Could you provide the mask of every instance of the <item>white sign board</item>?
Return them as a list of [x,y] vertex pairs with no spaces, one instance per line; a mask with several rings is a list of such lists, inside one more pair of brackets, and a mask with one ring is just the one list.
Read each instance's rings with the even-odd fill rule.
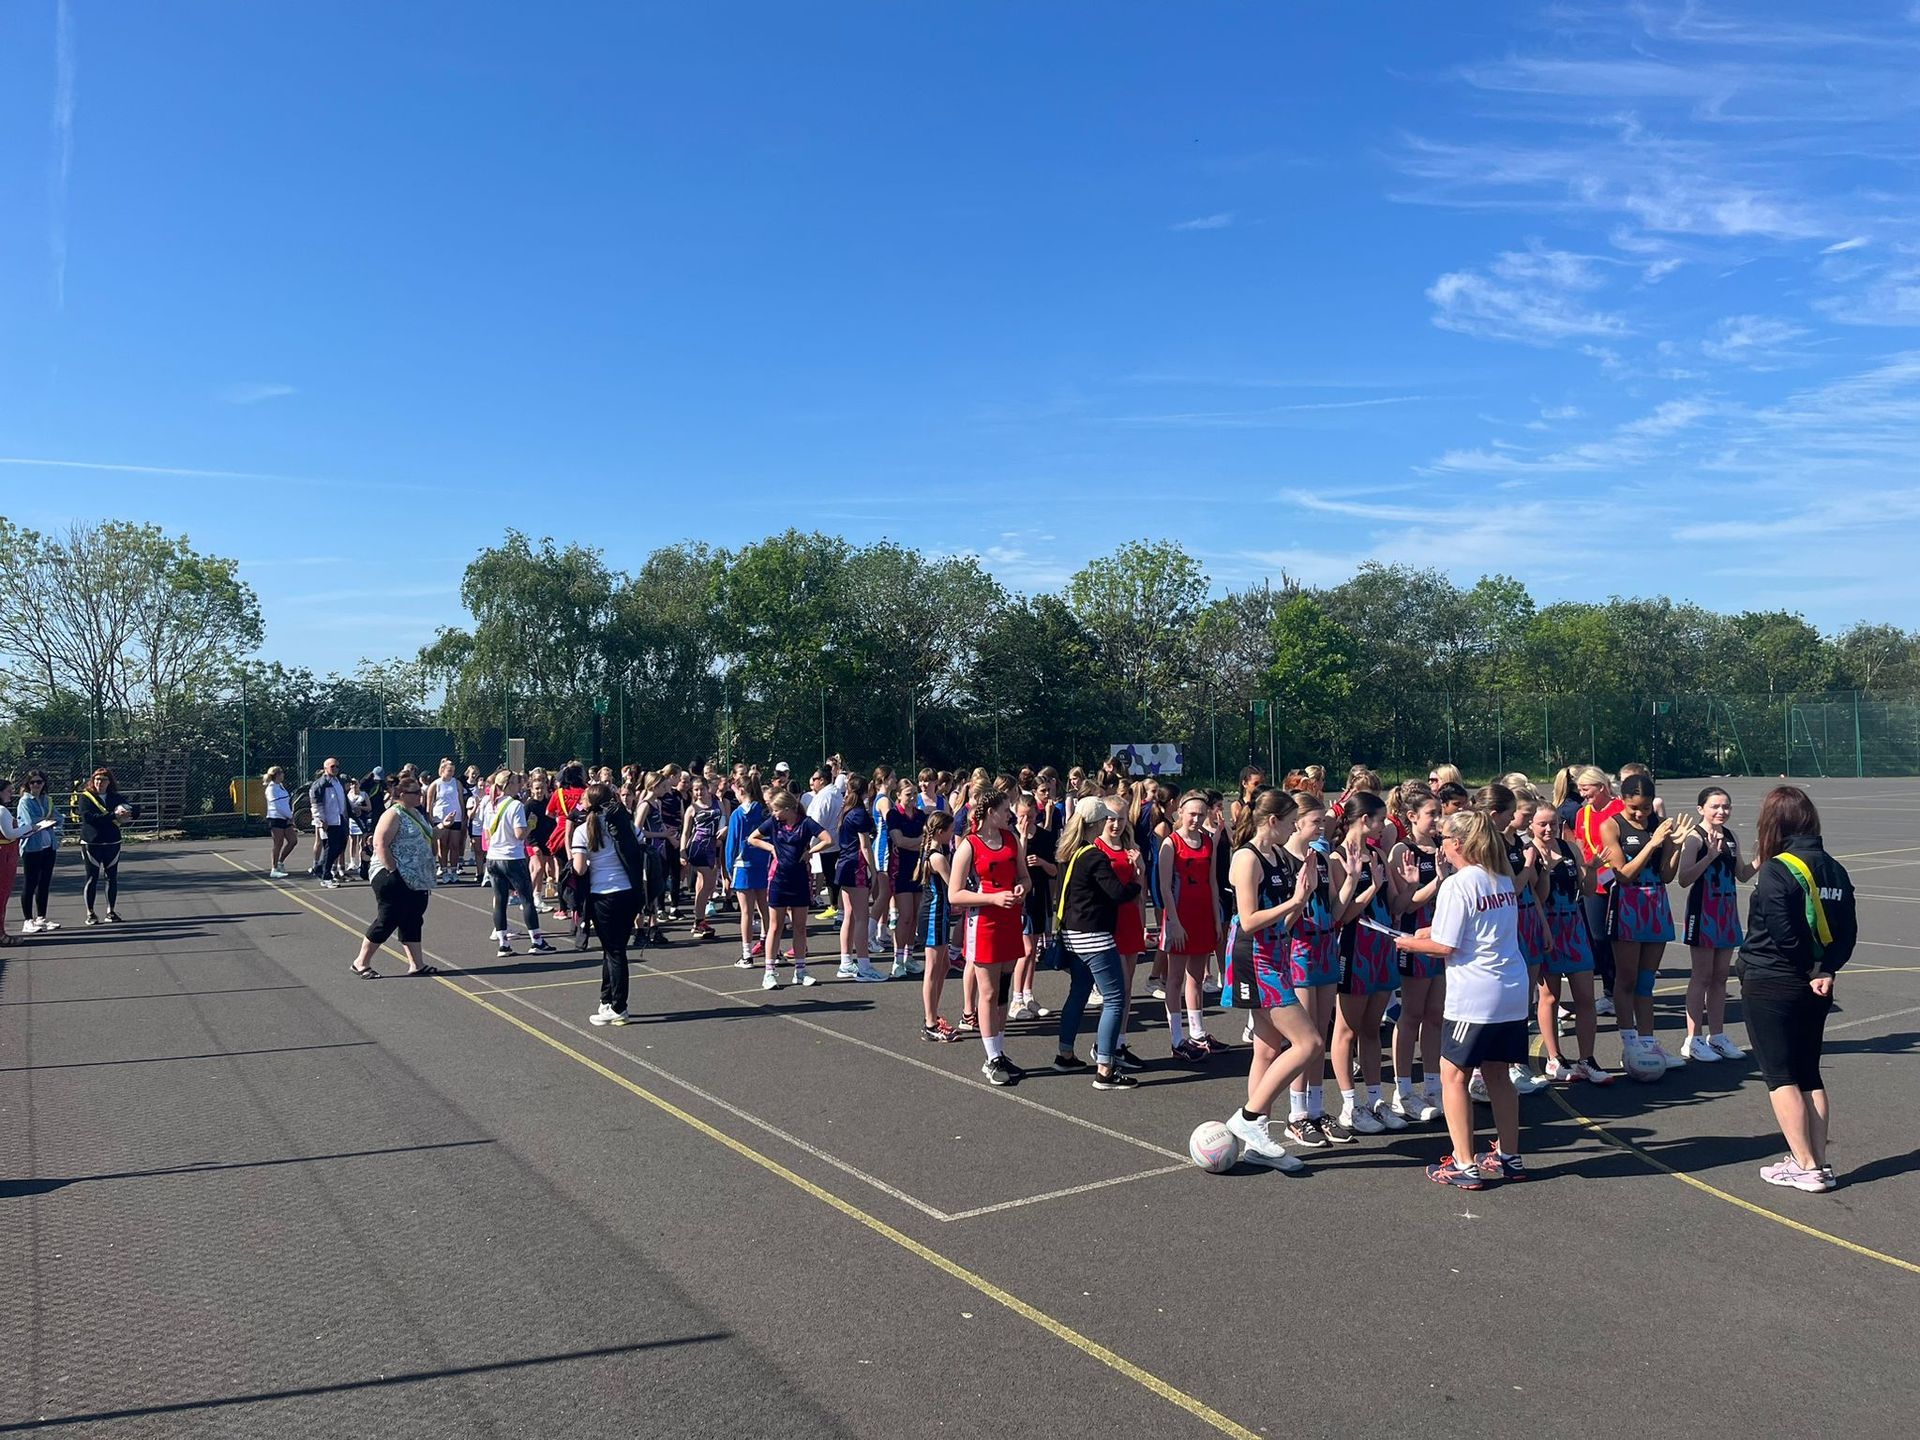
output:
[[1111,745],[1110,754],[1133,776],[1180,775],[1185,770],[1182,746],[1170,744]]

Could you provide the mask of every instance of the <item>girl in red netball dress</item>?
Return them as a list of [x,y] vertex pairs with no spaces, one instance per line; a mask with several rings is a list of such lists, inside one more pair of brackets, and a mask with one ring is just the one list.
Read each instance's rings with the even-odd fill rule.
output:
[[1022,844],[1012,826],[1011,793],[996,786],[974,795],[970,805],[971,834],[957,846],[951,864],[950,906],[964,916],[964,947],[969,976],[974,978],[978,1018],[986,1057],[982,1070],[993,1086],[1015,1085],[1026,1073],[1009,1061],[1004,1052],[1004,1031],[1012,968],[1024,952],[1023,915],[1027,866]]
[[1161,944],[1166,957],[1166,1003],[1172,1053],[1183,1060],[1201,1060],[1228,1047],[1206,1035],[1202,984],[1209,960],[1216,950],[1221,923],[1220,898],[1214,878],[1214,841],[1206,826],[1211,807],[1205,793],[1192,790],[1178,800],[1174,828],[1161,843],[1158,870],[1164,904]]

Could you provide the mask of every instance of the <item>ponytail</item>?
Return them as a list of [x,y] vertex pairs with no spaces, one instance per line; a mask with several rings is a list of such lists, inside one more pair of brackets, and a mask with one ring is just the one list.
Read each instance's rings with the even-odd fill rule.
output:
[[1291,816],[1298,807],[1293,797],[1282,790],[1270,788],[1261,792],[1251,803],[1242,805],[1233,829],[1232,844],[1237,849],[1250,843],[1263,821],[1269,818],[1283,820]]

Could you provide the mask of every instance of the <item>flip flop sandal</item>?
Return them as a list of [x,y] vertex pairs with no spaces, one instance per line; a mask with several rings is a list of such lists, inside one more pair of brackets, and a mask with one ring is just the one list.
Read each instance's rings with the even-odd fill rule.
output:
[[354,965],[349,967],[357,978],[366,979],[374,979],[381,978],[378,972],[369,967]]
[[440,973],[436,966],[429,964],[424,964],[416,968],[403,973],[409,976],[433,976]]

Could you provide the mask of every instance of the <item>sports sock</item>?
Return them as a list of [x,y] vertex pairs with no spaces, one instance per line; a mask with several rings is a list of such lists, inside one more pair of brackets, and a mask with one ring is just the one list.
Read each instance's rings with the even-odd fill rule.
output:
[[1289,1119],[1290,1123],[1308,1118],[1305,1090],[1289,1090],[1288,1094],[1289,1102]]
[[1170,1044],[1177,1047],[1184,1044],[1184,1028],[1179,1012],[1173,1008],[1169,1008],[1167,1016],[1170,1038]]
[[1622,1027],[1617,1032],[1622,1044],[1627,1045],[1636,1043],[1639,1037],[1636,1029],[1629,1027]]
[[1343,1089],[1340,1091],[1342,1106],[1342,1115],[1352,1113],[1357,1109],[1356,1092],[1352,1089]]
[[1429,1101],[1438,1103],[1441,1093],[1441,1083],[1438,1075],[1425,1077],[1424,1086],[1425,1094]]
[[1305,1094],[1306,1096],[1307,1113],[1311,1118],[1320,1119],[1324,1113],[1322,1085],[1312,1084],[1307,1087]]
[[1380,1103],[1382,1096],[1382,1087],[1378,1084],[1369,1084],[1367,1088],[1368,1103],[1370,1107]]
[[1412,1093],[1412,1082],[1410,1078],[1402,1076],[1395,1076],[1395,1084],[1397,1095],[1411,1099]]
[[1201,1010],[1189,1009],[1185,1013],[1186,1028],[1190,1036],[1197,1038],[1205,1034],[1204,1014]]
[[1240,1112],[1241,1117],[1245,1122],[1252,1123],[1256,1123],[1263,1117],[1258,1113],[1243,1107]]
[[1003,1036],[983,1036],[983,1043],[989,1060],[1000,1058],[1004,1055],[1004,1047]]

